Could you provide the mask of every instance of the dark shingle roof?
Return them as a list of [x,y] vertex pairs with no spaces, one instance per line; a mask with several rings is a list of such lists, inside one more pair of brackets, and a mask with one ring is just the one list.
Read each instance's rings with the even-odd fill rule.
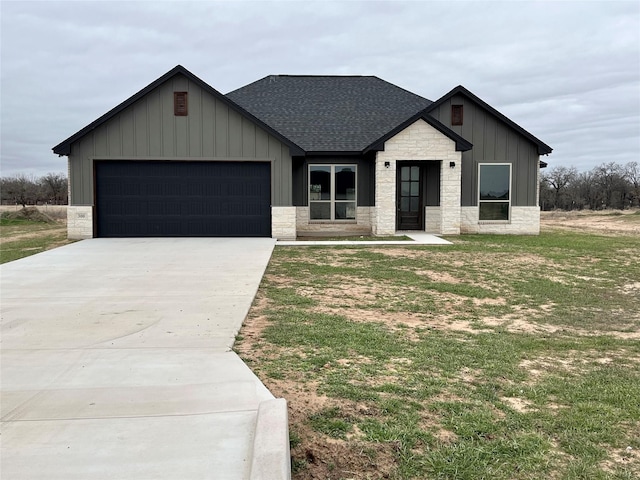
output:
[[227,97],[308,152],[330,151],[335,152],[348,152],[361,151],[409,118],[428,107],[433,102],[373,76],[306,76],[272,75],[229,93]]

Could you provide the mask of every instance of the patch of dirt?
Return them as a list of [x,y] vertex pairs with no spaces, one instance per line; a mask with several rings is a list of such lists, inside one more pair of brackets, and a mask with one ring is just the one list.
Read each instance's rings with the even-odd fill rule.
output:
[[431,281],[436,282],[441,282],[446,283],[457,284],[461,283],[461,280],[446,272],[439,272],[428,270],[413,270],[415,274],[423,276],[427,276]]
[[500,400],[505,403],[511,408],[516,411],[520,413],[526,413],[536,410],[532,407],[532,403],[528,400],[522,398],[514,397],[500,397]]
[[607,472],[612,473],[621,468],[629,470],[637,474],[640,474],[640,450],[639,450],[628,445],[627,447],[609,452],[609,458],[600,464],[602,469]]
[[303,440],[290,449],[294,467],[293,478],[309,480],[364,478],[362,474],[370,474],[382,479],[389,478],[397,467],[396,456],[399,446],[396,442],[370,442],[362,440],[364,435],[355,424],[347,435],[347,440],[333,438],[314,430],[309,424],[308,420],[310,416],[327,408],[339,407],[341,416],[347,418],[359,418],[379,415],[379,412],[366,405],[342,400],[337,401],[318,394],[312,382],[306,384],[306,390],[301,389],[299,383],[285,380],[269,381],[269,389],[277,397],[284,397],[288,399],[289,422],[293,436]]
[[621,291],[626,294],[635,294],[640,291],[640,282],[631,282],[633,283],[626,284],[622,286]]
[[638,211],[634,210],[614,211],[611,210],[607,211],[573,211],[567,212],[561,211],[541,212],[541,229],[556,229],[590,231],[596,233],[607,235],[625,234],[632,235],[640,235],[640,215],[633,215]]

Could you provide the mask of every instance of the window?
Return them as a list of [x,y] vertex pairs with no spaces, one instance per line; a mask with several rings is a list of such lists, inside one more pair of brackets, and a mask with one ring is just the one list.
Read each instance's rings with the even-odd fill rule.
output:
[[479,164],[479,221],[509,221],[510,217],[510,206],[511,164]]
[[187,92],[174,92],[174,116],[188,116],[188,105]]
[[356,216],[356,165],[309,165],[309,202],[310,220],[325,220],[329,221],[340,220],[355,220]]
[[451,125],[456,126],[464,125],[463,124],[463,105],[452,105],[451,112]]

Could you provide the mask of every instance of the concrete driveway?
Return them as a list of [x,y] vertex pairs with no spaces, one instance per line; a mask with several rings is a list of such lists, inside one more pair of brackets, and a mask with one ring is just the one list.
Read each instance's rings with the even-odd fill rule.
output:
[[2,423],[0,471],[1,479],[231,479],[260,478],[261,465],[259,444],[274,444],[255,423],[267,425],[266,434],[286,435],[286,425],[270,426],[275,418],[259,417],[259,409],[269,410],[277,400],[230,349],[253,299],[275,244],[272,239],[188,239],[98,239],[86,240],[1,266],[1,417]]

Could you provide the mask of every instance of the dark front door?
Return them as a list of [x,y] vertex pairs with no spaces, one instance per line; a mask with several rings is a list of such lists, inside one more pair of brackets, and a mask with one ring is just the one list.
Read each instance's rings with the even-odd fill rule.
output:
[[397,230],[422,230],[424,223],[424,204],[422,196],[423,187],[422,182],[422,169],[420,165],[399,163],[397,182]]

